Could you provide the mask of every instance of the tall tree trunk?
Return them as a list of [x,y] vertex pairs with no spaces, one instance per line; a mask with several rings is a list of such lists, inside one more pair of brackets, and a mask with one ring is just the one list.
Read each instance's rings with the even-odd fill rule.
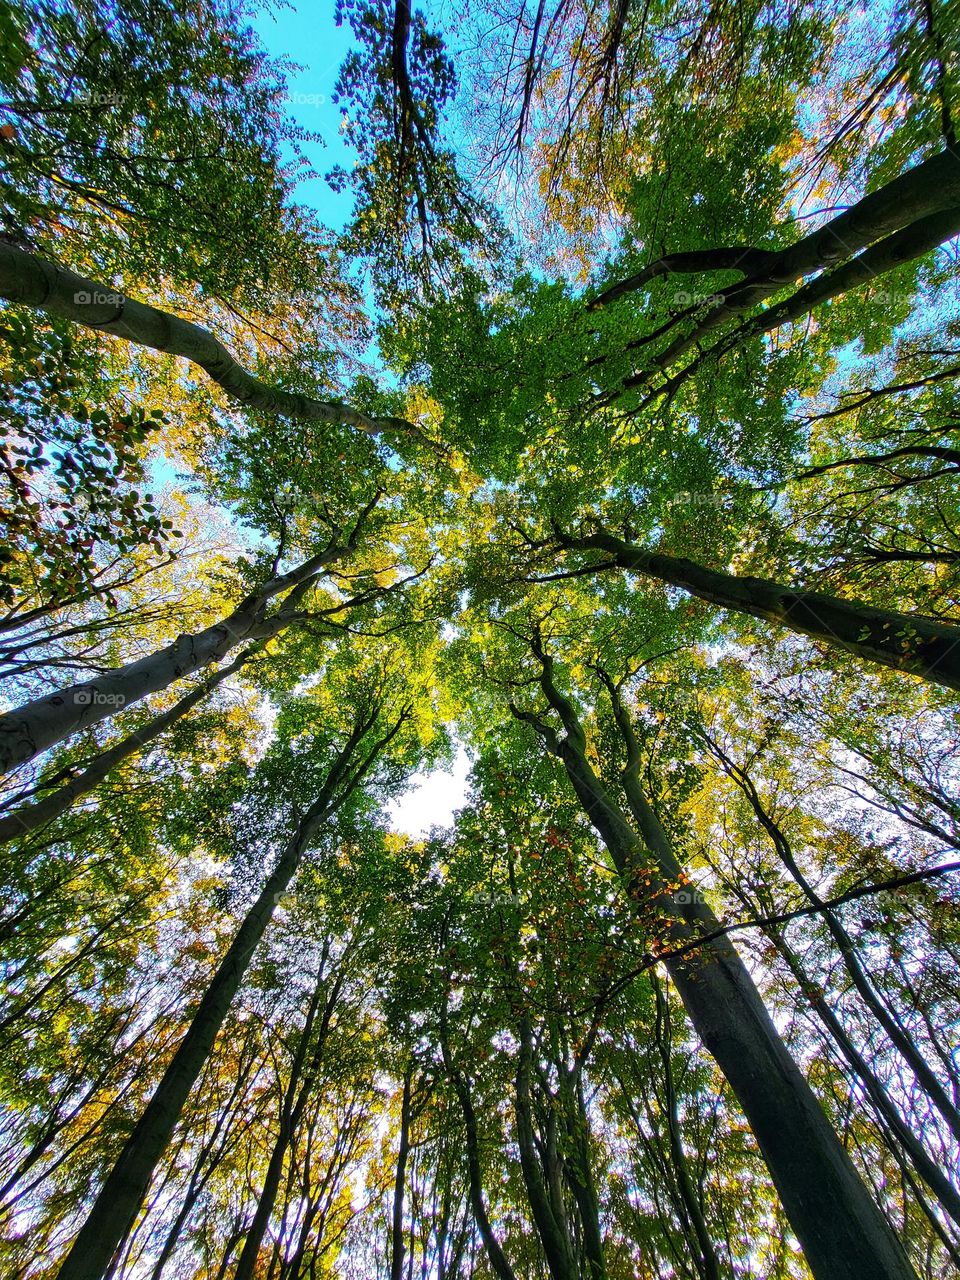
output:
[[956,1140],[960,1142],[960,1115],[945,1087],[914,1043],[912,1038],[875,988],[861,961],[857,948],[837,914],[826,907],[800,868],[787,835],[767,810],[749,775],[732,761],[715,742],[709,740],[711,749],[721,761],[725,770],[744,794],[758,820],[770,838],[779,859],[808,902],[821,910],[819,914],[838,949],[846,972],[867,1007],[883,1028],[900,1055],[910,1068],[933,1105],[940,1113]]
[[[191,635],[184,635],[157,652],[98,676],[95,680],[77,684],[34,700],[0,716],[0,774],[6,773],[79,731],[108,719],[120,710],[223,658],[236,645],[248,639],[267,639],[289,624],[289,610],[326,566],[345,555],[344,547],[331,547],[291,571],[268,582],[221,621]],[[272,598],[289,590],[290,594],[279,612],[268,620],[264,615]]]
[[910,1128],[889,1096],[882,1082],[856,1047],[829,1003],[806,972],[799,958],[786,941],[779,928],[772,926],[766,930],[818,1016],[856,1079],[860,1082],[893,1138],[901,1145],[917,1173],[936,1197],[944,1212],[960,1227],[960,1194],[930,1156],[920,1141]]
[[293,878],[310,834],[324,813],[311,811],[309,830],[305,818],[240,927],[204,995],[185,1036],[101,1190],[58,1275],[59,1280],[101,1280],[113,1254],[133,1224],[158,1161],[166,1147],[184,1105],[204,1065],[253,954],[275,910],[276,903]]
[[565,1220],[558,1219],[556,1198],[549,1187],[550,1169],[545,1180],[538,1156],[534,1134],[532,1100],[533,1043],[529,1015],[524,1011],[521,1017],[517,1063],[515,1110],[521,1169],[536,1228],[542,1244],[552,1280],[578,1280]]
[[69,809],[76,801],[96,788],[120,763],[134,755],[178,721],[249,660],[256,648],[251,648],[201,683],[166,711],[155,717],[141,728],[99,754],[87,768],[73,777],[64,785],[42,799],[0,818],[0,843],[8,842],[49,822]]
[[243,1234],[242,1224],[238,1224],[233,1229],[227,1239],[221,1259],[214,1280],[224,1280],[231,1260],[237,1245],[242,1238]]
[[655,973],[651,975],[657,1011],[657,1044],[664,1072],[665,1114],[671,1155],[675,1171],[678,1191],[694,1231],[698,1248],[697,1269],[703,1280],[721,1280],[720,1264],[705,1218],[700,1198],[695,1191],[683,1145],[673,1075],[669,1006],[657,977]]
[[925,255],[960,233],[960,207],[955,206],[920,219],[873,245],[851,260],[819,277],[782,302],[774,305],[745,323],[737,332],[739,342],[769,331],[800,318],[822,303],[862,285],[869,284],[895,268]]
[[256,1049],[248,1054],[242,1050],[239,1056],[239,1068],[236,1072],[227,1101],[219,1108],[213,1131],[203,1143],[193,1165],[184,1197],[151,1272],[150,1280],[161,1280],[162,1273],[173,1253],[183,1228],[202,1191],[225,1157],[229,1146],[231,1126],[234,1116],[233,1109],[252,1074],[256,1061]]
[[445,990],[440,1015],[440,1044],[445,1070],[454,1087],[463,1114],[465,1130],[469,1193],[472,1212],[492,1269],[499,1280],[518,1280],[500,1245],[491,1225],[484,1201],[478,1127],[469,1085],[454,1063],[449,1045],[448,1022]]
[[[954,204],[912,221],[831,270],[827,270],[783,301],[770,307],[736,327],[711,348],[703,351],[670,379],[661,390],[678,387],[700,365],[706,355],[721,354],[756,336],[802,317],[824,302],[859,286],[873,282],[895,268],[925,255],[955,236],[960,229],[960,207]],[[666,372],[677,359],[698,345],[707,334],[782,288],[779,282],[746,282],[720,291],[705,314],[690,331],[672,342],[643,369],[623,380],[623,389],[641,387],[649,383],[652,371]]]
[[277,901],[294,877],[307,846],[323,820],[334,812],[357,786],[383,748],[398,731],[410,712],[406,708],[392,728],[369,750],[362,762],[351,769],[352,757],[379,714],[379,705],[359,718],[329,772],[317,798],[299,824],[256,901],[247,914],[201,1000],[187,1032],[98,1195],[87,1218],[58,1273],[58,1280],[101,1280],[114,1253],[134,1223],[155,1168],[170,1139],[191,1089],[196,1083],[253,954],[272,917]]
[[656,578],[715,605],[774,623],[831,646],[838,647],[866,661],[879,663],[955,689],[960,689],[960,627],[946,625],[929,619],[878,608],[865,603],[841,599],[824,593],[793,588],[769,579],[738,576],[703,566],[690,560],[650,551],[606,533],[571,538],[561,533],[557,535],[562,547],[580,550],[600,550],[609,553],[611,561],[599,566],[605,569],[616,566]]
[[[819,273],[818,278],[724,339],[712,350],[722,350],[756,332],[761,332],[806,313],[819,302],[874,278],[902,262],[916,258],[956,234],[960,209],[960,161],[952,148],[946,148],[860,200],[843,213],[784,250],[772,251],[743,246],[669,255],[655,261],[635,275],[604,290],[587,307],[593,309],[644,286],[651,278],[671,274],[693,274],[704,271],[737,270],[747,278],[716,290],[708,307],[693,307],[665,325],[654,336],[673,328],[678,321],[697,315],[688,332],[679,335],[643,369],[623,381],[622,388],[643,386],[655,371],[666,372],[682,355],[703,344],[707,337],[797,280]],[[699,362],[698,356],[674,380],[678,384]],[[639,338],[627,345],[632,349],[644,345],[648,338]]]
[[[674,1148],[668,1131],[666,1139],[661,1132],[665,1109],[659,1099],[650,1098],[644,1085],[640,1085],[648,1132],[645,1128],[634,1097],[635,1085],[629,1085],[618,1073],[616,1080],[637,1141],[644,1149],[651,1167],[651,1194],[655,1201],[657,1215],[663,1224],[666,1241],[679,1264],[678,1251],[668,1228],[671,1211],[676,1215],[691,1262],[700,1280],[711,1280],[704,1271],[702,1250],[687,1193],[701,1205],[701,1196],[694,1188],[692,1178],[685,1183],[679,1175],[674,1158]],[[667,1207],[661,1205],[659,1195],[662,1189],[670,1202]],[[726,1238],[728,1255],[730,1251],[729,1234]]]
[[177,1212],[176,1216],[167,1233],[150,1275],[150,1280],[160,1280],[166,1266],[172,1256],[184,1227],[207,1182],[218,1166],[219,1160],[210,1164],[207,1170],[197,1176],[197,1169],[195,1168]]
[[404,1073],[401,1108],[399,1141],[392,1211],[391,1242],[391,1280],[402,1280],[405,1248],[403,1219],[404,1193],[407,1161],[410,1149],[411,1094],[413,1067],[409,1064]]
[[589,1138],[590,1131],[580,1072],[571,1084],[567,1072],[561,1068],[561,1077],[565,1103],[566,1133],[568,1145],[564,1169],[565,1176],[576,1203],[581,1227],[585,1274],[588,1280],[606,1280],[607,1273],[604,1257],[598,1195],[593,1176]]
[[245,1236],[244,1243],[233,1280],[252,1280],[261,1248],[276,1202],[286,1156],[312,1091],[314,1078],[324,1052],[331,1021],[342,985],[342,977],[338,976],[325,1002],[320,1026],[305,1074],[304,1067],[316,1017],[323,994],[324,967],[329,953],[329,944],[325,944],[320,971],[305,1022],[303,1034],[291,1068],[291,1076],[282,1102],[278,1134],[273,1147],[252,1223]]
[[[666,960],[667,967],[697,1032],[728,1081],[749,1122],[814,1277],[818,1280],[917,1280],[895,1234],[867,1190],[817,1100],[782,1041],[747,970],[725,936],[683,956]],[[623,783],[641,837],[632,829],[586,757],[586,738],[573,704],[561,694],[553,680],[553,664],[537,641],[533,645],[541,665],[541,686],[567,732],[562,736],[529,712],[514,712],[535,725],[548,748],[560,759],[586,814],[608,850],[630,896],[649,920],[654,914],[664,926],[665,937],[657,945],[679,946],[718,927],[715,915],[702,903],[674,906],[672,895],[685,878],[667,835],[640,788],[635,760],[629,760]]]
[[672,254],[656,260],[638,273],[603,290],[588,305],[588,311],[601,307],[631,292],[644,288],[651,279],[666,275],[738,270],[747,278],[719,292],[726,308],[721,320],[756,305],[794,281],[832,267],[909,224],[953,206],[960,206],[960,165],[954,152],[950,148],[926,159],[877,190],[866,195],[842,213],[784,250],[759,250],[748,245]]
[[299,1229],[297,1245],[293,1255],[281,1263],[280,1280],[298,1280],[302,1274],[302,1266],[308,1245],[311,1232],[319,1210],[319,1202],[311,1198],[308,1203]]

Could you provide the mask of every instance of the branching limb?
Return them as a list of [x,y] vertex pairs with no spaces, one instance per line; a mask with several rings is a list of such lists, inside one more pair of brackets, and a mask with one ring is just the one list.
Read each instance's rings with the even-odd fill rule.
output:
[[177,316],[118,294],[114,288],[78,275],[71,270],[0,241],[0,298],[12,303],[23,304],[154,350],[185,358],[204,370],[236,404],[306,422],[350,425],[373,437],[385,432],[409,433],[413,426],[400,418],[376,419],[346,406],[269,386],[241,367],[231,353],[208,331]]

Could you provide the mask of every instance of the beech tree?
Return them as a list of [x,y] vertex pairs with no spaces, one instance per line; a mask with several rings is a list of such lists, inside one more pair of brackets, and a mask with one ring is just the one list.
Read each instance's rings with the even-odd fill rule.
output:
[[[960,961],[958,768],[960,663],[958,16],[952,4],[916,0],[852,9],[823,0],[484,3],[457,13],[396,3],[336,5],[352,44],[330,88],[352,158],[327,177],[354,205],[341,231],[307,202],[309,132],[288,113],[291,64],[268,56],[242,10],[216,0],[59,5],[0,6],[0,366],[5,396],[0,461],[0,840],[6,887],[0,917],[0,1269],[23,1280],[305,1280],[317,1277],[596,1280],[944,1280],[960,1266]],[[455,759],[468,773],[457,812],[404,831],[405,795],[431,805]]]

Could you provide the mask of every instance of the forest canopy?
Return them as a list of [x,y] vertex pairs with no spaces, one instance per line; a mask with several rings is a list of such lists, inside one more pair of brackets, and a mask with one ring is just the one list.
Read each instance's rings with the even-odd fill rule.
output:
[[[273,7],[223,0],[0,0],[0,867],[0,1278],[48,1280],[946,1280],[960,1269],[960,157],[960,7],[955,0],[478,0],[414,9],[408,0],[340,0],[322,20],[347,52],[328,82],[345,159],[315,170],[321,136],[296,109],[297,47],[277,57],[261,35]],[[469,776],[454,820],[402,831],[396,803],[462,761]]]

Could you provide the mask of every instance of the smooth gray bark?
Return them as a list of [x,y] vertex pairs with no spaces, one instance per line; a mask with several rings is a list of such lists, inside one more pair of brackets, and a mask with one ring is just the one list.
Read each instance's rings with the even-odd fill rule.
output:
[[815,591],[795,589],[771,579],[744,577],[709,568],[687,559],[648,550],[604,532],[573,538],[560,532],[557,537],[563,547],[578,550],[602,550],[610,554],[612,562],[598,566],[598,571],[616,566],[662,580],[715,605],[775,623],[863,659],[909,673],[953,689],[960,689],[960,629],[918,616],[893,611]]
[[165,712],[155,717],[141,728],[98,755],[88,767],[74,776],[64,785],[42,799],[18,809],[0,819],[0,844],[15,839],[49,822],[70,808],[76,801],[96,788],[120,763],[134,755],[178,721],[244,664],[252,654],[248,651],[204,681]]
[[374,437],[384,431],[411,431],[410,424],[397,418],[376,419],[343,405],[268,386],[241,367],[225,346],[206,330],[169,313],[119,294],[114,287],[86,278],[62,266],[0,240],[0,297],[9,302],[23,304],[157,351],[186,358],[204,370],[237,404],[306,422],[348,424]]
[[320,553],[288,573],[272,579],[245,600],[226,618],[196,633],[181,636],[153,654],[97,676],[94,680],[69,686],[0,715],[0,774],[7,773],[79,731],[104,721],[130,705],[217,661],[245,640],[261,640],[278,633],[289,622],[285,608],[271,618],[264,616],[271,599],[289,590],[292,596],[309,585],[325,566],[343,557],[346,549],[338,547]]
[[[702,947],[665,963],[696,1031],[722,1071],[747,1118],[815,1280],[917,1280],[898,1239],[856,1171],[820,1105],[780,1037],[751,978],[727,937],[706,941]],[[565,730],[562,736],[536,715],[514,708],[514,714],[535,726],[546,746],[560,760],[586,814],[609,853],[637,910],[664,933],[657,945],[685,944],[717,927],[717,919],[704,903],[675,904],[673,896],[685,877],[665,831],[641,790],[631,758],[623,777],[636,832],[586,757],[586,736],[573,704],[559,691],[553,677],[553,662],[536,639],[533,645],[542,669],[541,686]]]

